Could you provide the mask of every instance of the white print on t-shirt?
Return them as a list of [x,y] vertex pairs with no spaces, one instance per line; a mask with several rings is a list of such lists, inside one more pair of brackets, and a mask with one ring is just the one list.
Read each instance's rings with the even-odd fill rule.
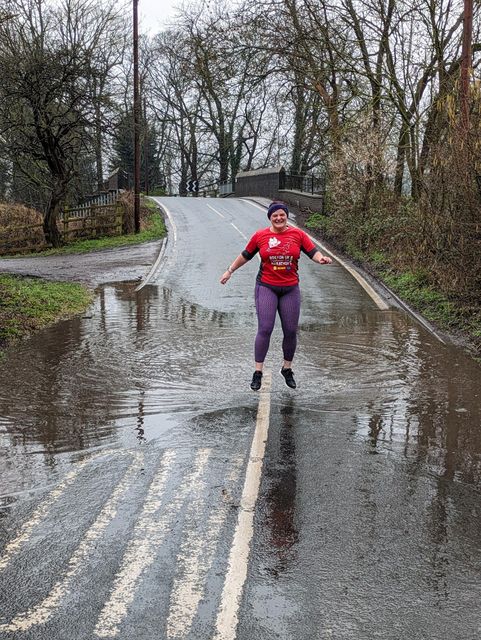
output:
[[291,271],[292,267],[293,257],[286,255],[278,255],[274,256],[270,256],[269,259],[270,262],[274,271],[283,270]]
[[269,248],[273,248],[276,247],[282,243],[276,238],[274,237],[270,237],[268,242],[269,246]]

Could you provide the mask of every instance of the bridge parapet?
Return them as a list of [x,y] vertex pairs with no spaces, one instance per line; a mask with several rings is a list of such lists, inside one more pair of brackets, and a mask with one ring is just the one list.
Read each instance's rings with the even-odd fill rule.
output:
[[287,173],[282,165],[281,165],[250,171],[242,171],[237,174],[231,188],[227,189],[227,184],[225,190],[221,195],[234,195],[238,197],[252,196],[263,197],[273,200],[281,200],[292,206],[324,212],[325,179],[312,175],[296,175]]

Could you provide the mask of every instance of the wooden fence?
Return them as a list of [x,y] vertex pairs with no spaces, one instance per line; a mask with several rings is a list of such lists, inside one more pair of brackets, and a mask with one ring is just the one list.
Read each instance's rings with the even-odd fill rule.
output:
[[[66,210],[57,224],[66,243],[71,236],[75,239],[82,238],[93,238],[108,235],[121,235],[122,229],[124,208],[121,203],[116,202],[112,204],[90,204],[89,208],[85,210],[84,206]],[[78,215],[81,211],[82,215]]]
[[[91,204],[87,207],[83,206],[65,210],[57,222],[57,226],[64,242],[68,243],[78,239],[89,239],[103,236],[122,235],[124,207],[119,201],[114,203],[101,205]],[[31,225],[15,226],[0,228],[0,255],[39,251],[52,247],[45,242],[42,223],[36,223]]]

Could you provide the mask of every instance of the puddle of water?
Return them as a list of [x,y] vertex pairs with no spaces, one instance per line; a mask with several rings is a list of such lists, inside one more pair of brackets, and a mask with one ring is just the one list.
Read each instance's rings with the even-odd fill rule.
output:
[[330,397],[328,410],[345,412],[347,420],[354,425],[354,437],[367,445],[370,453],[391,453],[410,458],[422,458],[431,472],[473,484],[481,484],[481,367],[461,350],[448,345],[443,345],[403,315],[394,313],[384,316],[384,320],[374,323],[367,320],[350,326],[320,327],[316,333],[309,332],[302,337],[302,356],[307,374],[300,390],[304,397],[304,406],[315,411],[323,409],[322,404],[314,398]]
[[[135,283],[101,287],[92,309],[83,317],[60,323],[12,349],[0,366],[0,470],[3,478],[2,493],[16,492],[48,480],[50,471],[80,452],[106,447],[123,447],[173,438],[172,432],[183,418],[216,408],[242,405],[229,382],[232,359],[244,360],[245,345],[251,341],[252,321],[245,331],[240,315],[212,311],[184,301],[167,289],[148,287],[136,294]],[[228,359],[221,357],[227,351]]]
[[[302,272],[304,298],[295,365],[298,391],[288,390],[277,372],[281,361],[281,333],[277,325],[266,365],[273,373],[271,421],[261,495],[258,505],[252,570],[255,574],[245,598],[251,631],[243,637],[274,633],[280,637],[312,638],[320,630],[338,637],[402,638],[398,615],[419,609],[421,621],[410,619],[408,637],[459,626],[466,639],[479,600],[481,451],[480,367],[457,349],[442,345],[400,312],[380,313],[354,283],[335,269],[320,271]],[[136,294],[134,283],[101,287],[94,305],[85,317],[56,325],[15,348],[0,365],[0,472],[2,477],[1,518],[21,496],[56,486],[73,464],[97,451],[131,451],[139,447],[154,461],[160,448],[169,447],[186,453],[209,445],[216,470],[233,455],[241,461],[249,447],[259,396],[249,391],[255,323],[251,284],[245,289],[241,273],[231,289],[220,289],[213,276],[206,286],[204,269],[197,268],[193,280],[178,278],[186,290],[183,298],[175,286],[150,286]],[[437,622],[428,612],[448,602]],[[382,607],[372,608],[372,594],[383,594]],[[5,517],[0,523],[0,540],[11,524]],[[313,627],[298,628],[298,619],[311,620]],[[319,288],[320,276],[333,286]]]
[[259,535],[265,538],[265,544],[271,551],[272,562],[267,562],[266,570],[276,579],[281,572],[288,571],[296,562],[296,547],[299,537],[299,532],[295,517],[296,509],[297,477],[296,438],[296,427],[298,423],[298,417],[295,410],[296,403],[294,398],[287,398],[286,403],[271,408],[271,422],[272,436],[269,440],[263,481],[265,485],[263,491],[261,525]]
[[[103,286],[87,316],[56,325],[14,348],[0,366],[0,469],[5,480],[3,494],[49,482],[49,471],[63,468],[74,455],[104,447],[124,447],[184,437],[178,427],[186,419],[209,411],[256,405],[257,397],[248,388],[252,365],[250,361],[256,322],[252,304],[237,305],[237,311],[222,311],[186,301],[167,287],[151,286],[135,293],[135,283]],[[299,384],[295,401],[312,412],[344,413],[354,428],[354,435],[374,453],[395,451],[398,455],[424,456],[430,469],[467,482],[478,482],[481,465],[479,366],[457,349],[443,346],[400,313],[380,314],[363,300],[355,303],[349,314],[322,299],[307,296],[302,313],[295,369]],[[280,358],[281,330],[276,326],[266,366],[276,371]],[[278,379],[271,392],[274,401],[284,398],[287,389]]]

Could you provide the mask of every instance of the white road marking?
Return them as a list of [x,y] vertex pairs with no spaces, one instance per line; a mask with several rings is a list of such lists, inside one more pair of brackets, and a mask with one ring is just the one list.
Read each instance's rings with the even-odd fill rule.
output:
[[[188,532],[183,541],[175,564],[183,569],[177,573],[173,586],[170,599],[170,606],[167,624],[167,638],[182,638],[186,636],[191,628],[205,589],[205,582],[213,561],[219,537],[232,505],[225,501],[212,510],[208,518],[205,532],[201,534],[193,527]],[[206,507],[206,496],[203,501],[197,500],[191,503],[189,519],[194,522],[202,518],[203,511]],[[230,488],[238,479],[243,461],[241,458],[234,463],[234,468],[225,485]]]
[[55,584],[48,595],[42,602],[25,612],[20,613],[8,624],[0,625],[0,632],[24,632],[37,625],[44,624],[49,620],[62,600],[71,590],[73,580],[83,567],[86,560],[93,546],[116,515],[119,503],[123,495],[131,486],[131,478],[138,470],[142,463],[144,453],[138,452],[121,481],[116,487],[109,499],[104,505],[100,513],[93,524],[84,536],[68,563],[68,569],[63,578]]
[[206,206],[209,208],[222,218],[225,218],[225,216],[212,206],[210,204],[206,203]]
[[[143,287],[147,285],[154,275],[158,269],[161,261],[164,255],[167,242],[168,242],[168,238],[165,238],[162,245],[156,260],[155,261],[150,270],[139,285],[136,287],[135,291],[140,291]],[[157,204],[163,209],[169,220],[171,226],[172,232],[172,236],[173,251],[175,251],[177,243],[177,231],[175,223],[173,217],[171,213],[164,203],[157,202],[154,197]]]
[[162,505],[162,494],[169,474],[173,465],[174,455],[171,451],[166,456],[161,471],[154,479],[148,493],[141,516],[135,527],[133,535],[123,559],[122,564],[115,578],[113,590],[100,615],[93,633],[100,638],[115,637],[120,631],[122,622],[127,615],[129,606],[133,602],[139,581],[143,573],[154,561],[161,545],[185,499],[191,491],[195,490],[206,466],[210,453],[209,449],[202,449],[198,453],[193,464],[193,470],[186,476],[175,497],[158,515]]
[[241,231],[240,231],[236,225],[231,222],[231,226],[246,240],[248,240],[247,236]]
[[[247,237],[234,223],[230,222],[231,226],[246,240],[248,239]],[[206,204],[207,208],[208,207],[218,215],[225,220],[225,216],[212,206],[210,204]]]
[[90,457],[76,463],[75,468],[67,474],[56,488],[52,490],[46,498],[34,512],[30,519],[22,526],[18,535],[5,546],[0,562],[0,573],[8,565],[11,560],[19,551],[21,547],[30,537],[34,529],[47,515],[50,509],[66,489],[71,485],[85,465],[90,462],[99,457],[109,455],[110,451],[102,451]]
[[216,622],[215,640],[235,640],[238,621],[238,615],[244,584],[246,580],[251,541],[253,536],[253,527],[255,508],[260,486],[261,476],[269,425],[271,374],[266,372],[263,377],[255,431],[251,448],[238,518],[229,558],[228,569],[224,584],[219,611]]
[[[328,255],[335,259],[344,269],[348,271],[351,275],[367,293],[378,307],[381,310],[390,310],[389,306],[365,279],[354,269],[347,264],[330,250],[326,248],[323,244],[309,234],[306,235],[313,241],[313,243],[321,249],[323,253]],[[248,200],[242,200],[261,210],[265,211],[265,209],[256,203]],[[300,228],[295,223],[289,220],[289,224],[295,227]]]

